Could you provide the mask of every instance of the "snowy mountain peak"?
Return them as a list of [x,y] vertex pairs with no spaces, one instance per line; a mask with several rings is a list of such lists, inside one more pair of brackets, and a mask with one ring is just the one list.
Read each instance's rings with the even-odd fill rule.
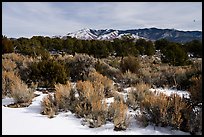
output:
[[151,28],[137,29],[123,30],[105,29],[101,29],[97,30],[95,29],[83,28],[82,30],[76,31],[72,33],[68,33],[67,36],[69,36],[73,38],[88,40],[93,40],[91,39],[98,40],[112,40],[117,38],[121,39],[123,35],[124,36],[127,35],[131,37],[132,38],[137,39],[142,38],[147,40],[151,40],[153,41],[164,38],[171,41],[176,42],[184,43],[195,39],[200,40],[202,40],[202,31],[181,31],[173,29],[163,29]]
[[85,28],[83,29],[82,29],[78,31],[72,33],[68,33],[67,36],[69,36],[73,38],[82,39],[86,40],[95,39],[98,37],[92,33],[91,33],[90,29],[86,28]]
[[78,31],[72,33],[68,33],[67,36],[69,36],[73,38],[74,37],[79,39],[88,40],[92,39],[97,40],[112,40],[118,38],[120,39],[122,36],[127,35],[127,34],[132,36],[132,38],[137,38],[135,39],[142,38],[142,37],[137,36],[133,34],[129,33],[122,32],[118,30],[109,29],[97,30],[85,28],[83,29],[82,29]]

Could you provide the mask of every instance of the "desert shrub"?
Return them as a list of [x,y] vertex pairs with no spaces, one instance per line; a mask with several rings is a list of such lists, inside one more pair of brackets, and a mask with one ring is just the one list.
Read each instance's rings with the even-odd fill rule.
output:
[[176,77],[177,83],[180,89],[181,88],[183,90],[189,90],[190,88],[191,87],[196,83],[192,81],[193,77],[196,78],[200,77],[202,74],[202,67],[201,65],[203,64],[199,63],[193,63],[193,65],[192,66],[187,68],[185,72],[179,74],[179,72]]
[[176,84],[177,88],[177,89],[181,89],[185,90],[186,86],[187,88],[189,84],[190,86],[190,83],[188,79],[188,77],[186,73],[187,72],[183,73],[179,73],[175,75],[175,79],[177,86]]
[[173,94],[170,96],[169,97],[161,93],[158,95],[146,95],[140,106],[142,111],[142,121],[143,119],[146,124],[146,122],[149,124],[153,124],[157,126],[159,125],[162,126],[170,126],[176,129],[183,129],[184,126],[188,131],[189,125],[189,113],[187,112],[191,111],[191,109],[187,103],[180,97],[176,94]]
[[133,73],[139,73],[140,65],[138,61],[137,57],[131,56],[127,56],[129,57],[125,57],[125,58],[121,60],[121,65],[120,63],[121,70],[123,73],[129,70],[130,71]]
[[16,76],[15,75],[13,71],[8,72],[6,71],[2,71],[2,97],[6,96],[10,96],[11,94],[11,89],[12,91],[11,87],[13,83],[14,85],[14,80]]
[[14,98],[15,103],[28,103],[32,100],[33,96],[33,90],[32,90],[29,88],[28,87],[19,77],[15,75],[13,71],[9,72],[3,71],[2,78],[2,94],[6,96],[10,96]]
[[141,75],[140,76],[143,82],[147,83],[152,84],[151,70],[151,68],[149,67],[144,67],[146,68],[142,68],[141,71]]
[[128,121],[128,116],[127,114],[128,108],[121,99],[120,101],[118,100],[116,100],[112,103],[111,104],[109,107],[112,109],[109,109],[109,116],[111,120],[113,117],[114,129],[114,130],[118,131],[122,130],[126,130],[128,126],[129,122]]
[[31,85],[29,78],[30,68],[27,67],[34,62],[37,62],[39,59],[21,55],[22,54],[11,53],[9,54],[5,54],[2,56],[3,60],[2,59],[3,63],[2,65],[3,69],[4,70],[9,71],[13,71],[20,76],[21,80],[25,82],[25,83],[29,85],[30,83]]
[[128,91],[127,102],[128,106],[130,106],[133,110],[137,110],[135,109],[139,108],[140,104],[140,102],[142,102],[147,94],[152,94],[148,91],[150,87],[148,84],[143,83],[139,83],[134,87],[136,88],[132,88],[130,91],[129,93]]
[[95,71],[96,72],[93,72],[89,73],[88,77],[88,81],[89,80],[96,83],[101,83],[104,87],[104,93],[102,93],[106,95],[106,96],[113,90],[114,86],[113,85],[113,81],[108,78],[105,76],[104,76],[101,74]]
[[42,111],[41,109],[41,114],[46,115],[48,115],[49,118],[53,118],[56,113],[57,113],[57,109],[55,103],[54,97],[50,94],[46,95],[42,100],[41,103]]
[[92,106],[91,113],[86,116],[86,120],[87,118],[91,120],[87,121],[89,122],[89,127],[99,127],[104,124],[105,124],[107,112],[107,107],[106,102],[100,100],[94,99],[93,98],[91,105]]
[[85,117],[89,125],[89,127],[98,127],[105,123],[107,110],[107,106],[105,101],[103,101],[104,96],[103,85],[99,83],[96,83],[96,81],[93,85],[90,81],[83,81],[85,82],[79,81],[78,80],[76,87],[79,95],[78,99],[78,103],[76,107],[76,114],[81,117]]
[[109,65],[115,68],[120,69],[120,63],[119,58],[113,57],[114,58],[110,58]]
[[11,91],[12,89],[11,94],[12,98],[13,97],[15,102],[18,103],[27,103],[31,102],[33,97],[34,97],[34,94],[32,89],[28,88],[28,86],[20,80],[18,81],[17,79],[16,83],[11,86]]
[[122,79],[120,81],[122,85],[122,83],[129,87],[138,83],[141,81],[142,81],[142,80],[139,75],[131,72],[132,71],[127,70],[126,72],[122,74]]
[[167,65],[162,65],[164,66],[161,66],[157,69],[159,69],[158,71],[154,73],[152,71],[151,76],[151,80],[150,84],[151,83],[157,86],[158,87],[170,87],[175,86],[176,83],[175,82],[176,75],[175,74],[175,69]]
[[202,135],[202,107],[195,107],[194,111],[191,111],[190,115],[190,119],[189,126],[190,124],[189,128],[190,128],[189,130],[192,135]]
[[67,110],[71,104],[71,100],[69,99],[71,99],[70,94],[72,89],[71,84],[69,81],[64,85],[62,84],[55,84],[55,91],[56,89],[55,94],[56,105],[57,105],[59,109]]
[[16,67],[16,63],[9,59],[3,59],[2,62],[2,70],[9,71],[14,71],[14,70]]
[[120,69],[116,68],[113,67],[109,65],[103,61],[102,60],[98,60],[95,65],[95,67],[96,71],[100,73],[105,76],[106,76],[111,79],[117,82],[117,80],[121,77],[121,73]]
[[84,54],[76,54],[73,59],[69,62],[68,62],[67,66],[69,67],[70,73],[70,77],[71,77],[73,81],[82,80],[86,80],[87,77],[89,73],[90,72],[94,70],[95,62],[95,58],[94,58],[91,56]]
[[16,64],[19,69],[19,66],[21,66],[23,62],[27,59],[29,58],[27,57],[17,53],[11,53],[9,54],[4,54],[2,57],[2,59],[7,59],[11,60],[11,61],[16,63]]
[[191,85],[191,86],[188,91],[190,92],[190,97],[193,102],[193,106],[194,104],[195,106],[202,102],[202,76],[200,75],[197,77],[193,76],[190,80],[192,84]]
[[111,103],[108,108],[107,116],[107,120],[113,122],[113,119],[116,107],[116,103]]
[[117,108],[117,104],[115,103],[114,102],[123,102],[124,104],[124,100],[123,96],[116,91],[113,92],[114,101],[113,103],[112,101],[108,107],[107,118],[108,121],[113,122],[113,118],[114,118],[115,111]]
[[34,93],[33,95],[33,90],[29,88],[28,87],[19,77],[15,75],[13,71],[9,72],[3,71],[2,78],[2,92],[3,96],[10,96],[14,98],[15,103],[28,103],[32,100]]

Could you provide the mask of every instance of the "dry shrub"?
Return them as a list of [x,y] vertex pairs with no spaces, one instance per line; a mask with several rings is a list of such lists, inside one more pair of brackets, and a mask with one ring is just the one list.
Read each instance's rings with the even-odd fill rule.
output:
[[82,100],[87,99],[89,102],[93,97],[94,99],[94,88],[91,82],[90,81],[86,81],[82,82],[83,81],[78,81],[76,85],[77,90],[79,95],[79,100]]
[[192,83],[192,84],[188,91],[190,92],[191,99],[192,99],[195,105],[196,105],[201,102],[202,102],[202,75],[197,76],[199,77],[195,77],[195,76],[190,79],[190,80]]
[[116,91],[112,92],[114,93],[113,97],[114,95],[114,102],[111,103],[108,108],[107,116],[107,120],[113,122],[115,111],[118,107],[118,104],[115,102],[123,102],[123,104],[125,104],[124,101],[123,95],[120,94]]
[[142,82],[141,82],[137,84],[136,85],[135,87],[137,91],[146,92],[150,89],[150,85]]
[[28,86],[17,77],[15,77],[14,82],[15,83],[11,85],[11,95],[14,99],[15,103],[27,103],[31,102],[33,97],[34,97],[34,93],[33,93],[34,91],[32,89],[28,88]]
[[92,120],[87,121],[89,122],[89,127],[99,127],[104,124],[105,124],[107,112],[107,105],[105,101],[98,100],[97,98],[93,98],[92,103],[91,101],[92,110],[91,108],[91,113],[87,115],[89,116],[85,117]]
[[171,94],[171,98],[173,99],[171,102],[171,104],[174,108],[174,110],[171,121],[172,126],[178,128],[176,129],[181,129],[179,128],[183,125],[181,125],[184,120],[183,118],[185,118],[181,115],[183,115],[182,112],[188,113],[190,111],[186,111],[187,108],[189,108],[188,104],[185,103],[179,95],[175,94],[173,94],[172,96]]
[[144,99],[147,94],[151,94],[153,93],[149,92],[150,86],[149,84],[146,84],[142,82],[137,84],[136,85],[136,86],[132,88],[131,89],[131,90],[128,94],[127,100],[127,104],[134,110],[136,110],[140,105],[140,103],[143,99],[144,101]]
[[97,83],[101,83],[104,87],[104,93],[106,96],[114,89],[113,82],[113,81],[108,78],[105,76],[104,76],[101,74],[95,71],[96,72],[93,72],[89,73],[88,78],[90,81]]
[[140,80],[141,82],[141,80],[138,75],[139,74],[132,73],[131,71],[127,70],[126,72],[122,74],[122,80],[124,84],[125,82],[125,85],[130,86],[131,86],[138,83]]
[[201,107],[197,107],[194,109],[195,110],[191,112],[190,119],[190,125],[189,123],[190,127],[190,133],[193,135],[202,135],[202,105]]
[[10,59],[3,59],[2,62],[2,70],[7,71],[14,71],[14,70],[16,67],[16,63],[14,62]]
[[32,62],[37,61],[37,59],[33,59],[32,57],[25,56],[20,54],[12,53],[10,54],[6,54],[2,55],[3,62],[2,66],[4,70],[11,71],[15,71],[13,72],[18,73],[21,78],[21,80],[22,80],[27,83],[28,81],[28,75],[30,71],[28,68],[28,65]]
[[119,78],[121,77],[121,72],[119,68],[116,68],[111,66],[107,63],[101,59],[99,59],[96,64],[95,67],[96,70],[103,75],[106,76],[111,79],[115,81]]
[[[169,97],[164,94],[160,93],[159,95],[146,95],[144,99],[141,103],[140,106],[143,114],[142,117],[143,117],[141,122],[147,123],[146,122],[154,124],[157,126],[159,125],[162,126],[171,126],[175,128],[176,129],[181,129],[184,125],[187,129],[188,127],[188,122],[186,122],[187,118],[187,113],[185,116],[184,114],[188,112],[190,110],[189,106],[179,95],[175,94],[173,94],[170,96]],[[137,120],[141,120],[141,116],[140,118]]]
[[153,84],[152,77],[151,78],[152,73],[151,75],[151,69],[153,68],[150,67],[146,67],[148,68],[142,68],[141,71],[141,76],[139,76],[143,78],[141,78],[143,82],[151,84]]
[[128,108],[126,104],[124,104],[123,100],[114,100],[114,102],[110,104],[108,111],[108,115],[110,120],[113,120],[114,126],[114,130],[118,131],[121,130],[126,130],[128,126],[129,123],[127,114]]
[[55,84],[55,90],[56,88],[55,97],[56,103],[59,109],[67,110],[69,107],[71,103],[70,101],[71,97],[70,94],[72,89],[71,84],[68,80],[67,83],[65,85],[61,84]]
[[9,54],[4,54],[2,57],[2,59],[10,59],[15,62],[23,62],[23,61],[25,57],[23,55],[16,53],[11,53]]
[[96,95],[102,100],[105,96],[104,92],[106,91],[104,91],[105,89],[103,84],[96,81],[95,81],[93,82],[92,82],[94,90],[94,94],[98,94]]
[[11,94],[11,85],[14,84],[14,80],[16,76],[15,75],[13,71],[8,72],[6,71],[2,71],[2,96],[10,96]]
[[28,87],[22,80],[21,82],[21,79],[17,76],[12,71],[10,72],[3,71],[3,73],[2,78],[3,76],[2,85],[2,93],[5,97],[7,95],[13,97],[16,104],[17,103],[30,103],[32,99],[34,96],[33,90],[29,88]]
[[78,99],[78,103],[76,107],[76,114],[81,117],[85,117],[89,125],[89,127],[98,127],[105,123],[106,117],[107,107],[106,102],[103,101],[104,97],[104,89],[102,84],[94,82],[92,84],[90,81],[86,81],[82,82],[83,81],[78,81],[76,87],[79,95]]
[[55,106],[55,101],[52,95],[49,93],[49,94],[45,96],[41,102],[41,105],[42,109],[41,114],[46,115],[48,115],[49,118],[53,118],[54,116],[57,112],[56,105]]
[[137,57],[131,56],[127,56],[129,57],[125,57],[122,61],[121,59],[121,65],[120,63],[121,70],[123,73],[129,70],[130,71],[133,73],[139,73],[140,65]]
[[110,55],[108,59],[109,59],[108,65],[109,63],[110,65],[111,66],[118,69],[120,68],[120,57],[116,58],[118,57],[110,57]]
[[67,63],[68,66],[70,71],[70,75],[73,81],[84,80],[86,80],[88,76],[89,72],[90,72],[96,69],[94,69],[94,68],[96,60],[95,58],[86,54],[76,54],[71,61]]
[[143,100],[145,96],[145,92],[141,91],[137,91],[136,89],[130,89],[132,90],[128,93],[127,102],[128,106],[129,106],[134,110],[138,109],[139,107],[139,103]]
[[19,69],[24,68],[26,68],[29,62],[35,61],[34,60],[34,59],[30,57],[26,56],[16,53],[13,53],[3,56],[3,59],[8,59],[15,63],[17,68]]

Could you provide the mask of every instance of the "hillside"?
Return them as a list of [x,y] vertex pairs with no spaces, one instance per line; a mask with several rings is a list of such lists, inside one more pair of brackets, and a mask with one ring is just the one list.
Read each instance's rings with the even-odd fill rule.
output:
[[[92,39],[97,40],[112,40],[118,38],[120,38],[125,35],[128,35],[135,39],[143,38],[146,39],[154,41],[161,39],[166,39],[170,41],[175,42],[183,43],[191,41],[195,39],[200,40],[202,40],[202,32],[200,31],[183,31],[172,29],[165,29],[151,28],[137,29],[123,30],[105,29],[99,29],[99,30],[84,28],[86,29],[81,29],[81,30],[70,33],[67,34],[67,36],[74,37],[79,39],[90,40]],[[65,36],[64,36],[65,39],[67,37]]]

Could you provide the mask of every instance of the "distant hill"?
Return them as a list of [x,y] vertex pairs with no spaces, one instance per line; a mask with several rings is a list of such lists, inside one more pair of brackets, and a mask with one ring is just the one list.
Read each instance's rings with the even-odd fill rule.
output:
[[[93,39],[98,40],[112,40],[116,38],[120,38],[125,35],[128,35],[133,38],[137,39],[142,38],[154,41],[157,40],[164,38],[170,41],[176,42],[183,43],[194,40],[194,39],[201,40],[202,40],[202,31],[183,31],[172,29],[165,29],[151,28],[137,29],[123,30],[105,29],[97,30],[93,29],[89,29],[85,28],[87,29],[82,29],[78,31],[70,33],[67,34],[67,36],[74,37],[80,39],[89,40]],[[65,36],[62,38],[66,38],[66,36]]]

